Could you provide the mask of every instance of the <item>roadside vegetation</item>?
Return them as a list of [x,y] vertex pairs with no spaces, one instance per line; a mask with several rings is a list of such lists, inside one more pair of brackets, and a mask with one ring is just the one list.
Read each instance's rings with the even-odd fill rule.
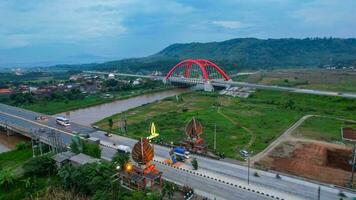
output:
[[[234,98],[225,96],[221,96],[215,93],[209,93],[199,92],[183,94],[178,97],[170,97],[156,103],[149,104],[130,110],[125,113],[128,121],[128,137],[137,138],[149,136],[149,131],[150,123],[155,121],[157,130],[162,140],[167,143],[177,143],[185,137],[184,130],[185,125],[192,117],[196,117],[203,125],[204,132],[202,136],[209,145],[209,149],[212,151],[214,139],[214,129],[215,123],[217,128],[217,153],[225,153],[226,157],[241,159],[238,152],[242,149],[246,149],[255,154],[261,151],[265,148],[291,125],[304,115],[309,114],[320,114],[318,115],[341,117],[347,119],[356,119],[355,111],[356,107],[356,100],[336,97],[332,97],[262,90],[258,90],[253,95],[246,99]],[[100,127],[106,130],[110,129],[108,119],[112,119],[114,125],[112,131],[120,135],[120,130],[118,126],[119,114],[118,114],[95,123]]]
[[122,187],[118,181],[114,182],[112,176],[116,171],[116,160],[112,162],[102,161],[98,163],[87,164],[77,167],[67,164],[59,168],[56,168],[55,161],[51,158],[53,154],[49,152],[43,155],[32,158],[32,150],[29,145],[25,145],[14,150],[0,154],[0,200],[36,199],[42,200],[53,199],[78,199],[83,200],[87,199],[100,200],[156,200],[160,199],[160,193],[148,191],[132,191]]

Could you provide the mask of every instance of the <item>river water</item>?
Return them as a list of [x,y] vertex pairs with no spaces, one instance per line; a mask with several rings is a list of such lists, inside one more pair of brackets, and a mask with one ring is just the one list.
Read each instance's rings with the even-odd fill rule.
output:
[[76,110],[58,114],[67,117],[71,121],[75,122],[82,125],[90,125],[102,119],[113,115],[119,113],[126,111],[133,108],[141,106],[145,104],[150,103],[161,100],[168,97],[177,95],[187,91],[187,89],[174,89],[147,94],[146,94],[130,98],[116,101],[99,105],[81,109]]
[[14,134],[10,136],[7,136],[6,132],[0,131],[0,153],[8,151],[14,148],[15,148],[16,144],[21,141],[29,141],[27,140],[29,139],[24,136],[18,134]]

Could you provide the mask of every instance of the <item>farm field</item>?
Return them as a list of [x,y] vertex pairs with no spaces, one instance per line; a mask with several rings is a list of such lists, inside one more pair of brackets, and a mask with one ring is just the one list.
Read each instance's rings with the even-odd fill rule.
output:
[[234,77],[233,79],[237,81],[241,81],[253,83],[291,87],[296,87],[301,88],[323,90],[329,91],[350,92],[356,92],[356,71],[327,70],[319,69],[288,69],[286,70],[282,70],[264,71],[254,74]]
[[[338,97],[330,97],[291,93],[262,90],[257,90],[255,94],[246,99],[235,98],[224,96],[220,96],[215,93],[206,93],[202,92],[188,93],[175,97],[168,98],[156,103],[149,104],[130,110],[125,113],[128,123],[128,137],[137,138],[148,136],[150,123],[155,121],[157,130],[164,141],[168,143],[173,142],[178,142],[185,137],[184,130],[185,125],[192,117],[196,117],[204,125],[204,132],[202,136],[209,145],[210,150],[212,150],[213,144],[214,129],[215,123],[217,128],[217,152],[223,152],[227,157],[238,159],[242,159],[238,153],[240,149],[247,149],[255,154],[261,151],[265,148],[291,125],[304,115],[309,114],[316,114],[330,116],[336,116],[354,120],[356,117],[352,108],[356,107],[356,100],[350,99],[342,99]],[[112,131],[119,134],[118,122],[121,115],[117,114],[96,123],[101,129],[110,130],[108,120],[112,117],[114,124]]]

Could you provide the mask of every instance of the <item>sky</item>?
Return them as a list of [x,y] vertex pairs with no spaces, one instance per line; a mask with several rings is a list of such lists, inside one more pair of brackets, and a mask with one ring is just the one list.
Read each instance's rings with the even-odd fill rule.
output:
[[352,38],[356,37],[356,0],[180,0],[38,0],[0,0],[0,66],[12,67],[17,66],[50,65],[55,64],[97,62],[126,58],[149,56],[174,43],[203,42],[222,41],[234,38],[253,37],[265,39],[270,38],[284,38],[329,37]]

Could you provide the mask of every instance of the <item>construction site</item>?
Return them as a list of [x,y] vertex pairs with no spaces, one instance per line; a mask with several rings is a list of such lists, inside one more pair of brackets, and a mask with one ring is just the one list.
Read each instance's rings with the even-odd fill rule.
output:
[[[288,174],[299,176],[318,181],[332,184],[347,187],[351,176],[351,166],[349,162],[352,157],[352,148],[341,145],[328,143],[318,142],[289,141],[282,143],[274,149],[266,156],[259,161],[256,165],[267,169],[277,171]],[[356,183],[355,179],[353,182]]]

